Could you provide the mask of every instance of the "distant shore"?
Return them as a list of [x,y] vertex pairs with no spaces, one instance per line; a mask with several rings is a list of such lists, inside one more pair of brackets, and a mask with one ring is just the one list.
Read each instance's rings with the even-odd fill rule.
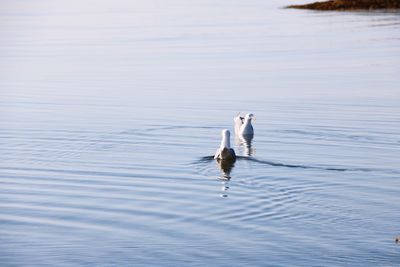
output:
[[329,0],[331,1],[320,2],[316,2],[308,4],[300,5],[291,5],[286,8],[308,9],[315,10],[338,10],[342,11],[351,10],[364,10],[387,9],[400,9],[400,0]]

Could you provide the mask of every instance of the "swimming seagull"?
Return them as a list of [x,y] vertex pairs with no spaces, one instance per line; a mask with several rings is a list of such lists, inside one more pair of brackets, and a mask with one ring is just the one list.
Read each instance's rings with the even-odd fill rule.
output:
[[214,159],[221,160],[234,161],[236,160],[236,156],[235,152],[230,146],[230,131],[226,129],[225,129],[221,131],[222,139],[220,147],[217,150],[215,154]]
[[254,134],[254,130],[251,122],[254,117],[255,116],[251,113],[248,113],[244,116],[246,117],[241,117],[239,113],[234,119],[235,127],[235,133],[238,135],[252,135]]

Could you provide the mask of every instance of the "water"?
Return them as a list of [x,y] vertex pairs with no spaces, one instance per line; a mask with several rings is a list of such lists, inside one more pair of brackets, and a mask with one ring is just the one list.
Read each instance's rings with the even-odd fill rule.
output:
[[[400,91],[399,14],[395,12],[341,13],[282,9],[284,1],[175,1],[34,1],[4,1],[0,7],[0,94],[0,167],[0,262],[3,266],[400,266],[400,248],[393,240],[400,232]],[[228,174],[211,157],[219,145],[221,128],[233,129],[233,118],[239,111],[255,113],[255,138],[248,144],[231,139],[239,158]]]

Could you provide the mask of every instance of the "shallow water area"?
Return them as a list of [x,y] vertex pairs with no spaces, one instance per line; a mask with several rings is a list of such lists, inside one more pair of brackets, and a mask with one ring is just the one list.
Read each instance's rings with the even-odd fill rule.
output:
[[[0,263],[5,266],[340,266],[400,266],[400,247],[393,239],[400,234],[400,90],[399,12],[319,12],[283,9],[283,1],[112,1],[87,2],[42,0],[34,3],[7,1],[0,6],[0,105]],[[239,157],[232,166],[222,166],[212,158],[220,142],[220,131],[225,128],[232,130],[231,143]],[[236,139],[233,133],[233,117],[239,112],[251,112],[256,115],[254,139]]]

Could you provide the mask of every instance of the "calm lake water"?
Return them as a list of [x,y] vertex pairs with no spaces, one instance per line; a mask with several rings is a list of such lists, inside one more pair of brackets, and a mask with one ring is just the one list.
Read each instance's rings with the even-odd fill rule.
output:
[[[367,12],[341,13],[283,9],[282,6],[301,1],[179,1],[2,1],[0,9],[0,266],[400,266],[400,246],[393,241],[400,232],[400,12]],[[241,155],[231,170],[229,181],[211,156],[219,145],[221,128],[233,129],[233,117],[239,112],[251,112],[256,115],[254,139],[247,142],[231,139],[237,154]]]

